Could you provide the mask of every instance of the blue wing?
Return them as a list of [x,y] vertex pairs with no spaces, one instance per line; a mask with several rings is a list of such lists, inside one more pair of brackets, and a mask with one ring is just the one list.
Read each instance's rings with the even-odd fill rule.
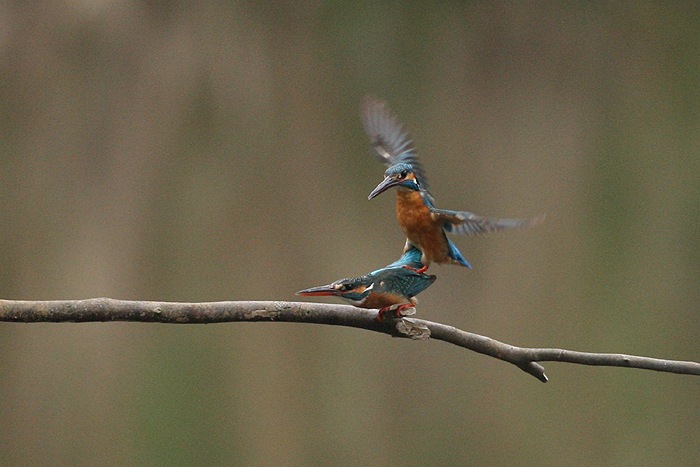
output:
[[387,292],[401,295],[409,298],[419,294],[430,286],[436,279],[435,275],[420,274],[406,268],[401,267],[395,268],[381,269],[375,276],[376,292]]
[[500,219],[484,217],[476,215],[470,212],[444,210],[431,207],[431,211],[435,219],[441,222],[445,231],[452,234],[477,235],[512,229],[524,228],[529,227],[541,222],[545,216],[540,216],[528,219]]
[[376,153],[377,159],[388,166],[401,162],[411,164],[419,184],[423,189],[428,190],[428,184],[425,172],[417,155],[416,149],[401,125],[388,107],[385,102],[368,96],[364,102],[362,116],[363,124],[366,132]]

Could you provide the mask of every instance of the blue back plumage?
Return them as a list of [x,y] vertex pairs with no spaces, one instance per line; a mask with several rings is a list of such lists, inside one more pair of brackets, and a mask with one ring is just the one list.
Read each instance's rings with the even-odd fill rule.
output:
[[427,288],[436,280],[436,276],[422,273],[418,273],[414,270],[424,267],[421,261],[422,252],[415,247],[411,247],[396,261],[383,268],[373,271],[368,275],[374,277],[375,292],[389,292],[402,295],[409,298],[418,294]]
[[371,275],[383,269],[408,266],[414,269],[419,269],[423,267],[423,263],[421,261],[422,252],[413,245],[409,250],[404,253],[399,259],[381,269],[372,272]]
[[410,298],[420,293],[426,289],[436,280],[436,276],[418,273],[413,270],[403,267],[393,268],[386,268],[379,270],[372,275],[375,277],[374,286],[375,292],[379,293],[388,292]]

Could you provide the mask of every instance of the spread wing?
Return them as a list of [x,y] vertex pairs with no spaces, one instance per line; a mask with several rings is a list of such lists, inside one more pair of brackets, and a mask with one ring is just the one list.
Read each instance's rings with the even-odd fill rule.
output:
[[401,162],[411,164],[419,184],[423,189],[428,190],[428,182],[414,146],[408,135],[384,101],[367,96],[364,101],[362,115],[363,124],[366,132],[376,153],[377,159],[388,166]]
[[441,222],[445,231],[452,234],[477,235],[506,230],[530,227],[539,223],[544,219],[544,215],[528,219],[498,219],[479,216],[469,212],[444,210],[435,208],[431,208],[433,218]]

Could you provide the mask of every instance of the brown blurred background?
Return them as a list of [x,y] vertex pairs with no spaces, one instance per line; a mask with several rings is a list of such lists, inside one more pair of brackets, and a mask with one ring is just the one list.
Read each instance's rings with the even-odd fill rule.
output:
[[[633,354],[699,361],[700,243],[700,8],[693,2],[444,2],[427,6],[417,2],[117,2],[107,0],[0,4],[0,297],[12,299],[75,299],[101,296],[175,301],[295,300],[294,291],[374,269],[397,259],[404,241],[394,218],[394,193],[366,201],[385,169],[372,157],[358,114],[365,93],[385,98],[410,132],[424,161],[438,206],[500,217],[548,214],[546,223],[532,230],[475,238],[453,238],[475,270],[434,266],[439,281],[420,296],[418,315],[518,345]],[[545,385],[507,364],[438,342],[409,342],[358,330],[295,324],[227,324],[203,326],[111,323],[103,324],[0,324],[0,460],[1,464],[218,465],[334,464],[689,465],[700,459],[700,379],[635,370],[545,364],[551,381]]]

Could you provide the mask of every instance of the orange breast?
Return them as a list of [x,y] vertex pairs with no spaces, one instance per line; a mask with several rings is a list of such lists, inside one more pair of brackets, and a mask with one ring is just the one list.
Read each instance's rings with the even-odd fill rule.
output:
[[410,303],[407,299],[399,295],[388,293],[376,293],[372,292],[363,303],[362,308],[378,309],[386,307],[397,304]]
[[397,220],[404,233],[410,242],[421,250],[429,262],[444,263],[453,262],[448,254],[449,250],[445,233],[441,226],[433,220],[430,210],[424,203],[420,194],[416,191],[398,189],[397,194]]

